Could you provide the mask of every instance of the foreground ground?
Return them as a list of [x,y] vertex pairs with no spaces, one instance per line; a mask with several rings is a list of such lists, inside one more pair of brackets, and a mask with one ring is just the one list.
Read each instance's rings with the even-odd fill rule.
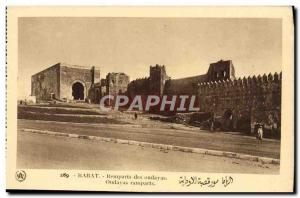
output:
[[223,157],[219,157],[199,154],[187,153],[176,151],[163,151],[151,148],[142,148],[137,146],[103,142],[88,140],[63,137],[58,137],[46,135],[29,133],[21,131],[18,135],[18,167],[27,168],[36,168],[63,169],[87,169],[110,170],[124,170],[147,171],[161,171],[198,172],[249,173],[254,173],[275,174],[280,170],[278,165],[265,164]]
[[[137,120],[133,119],[133,114],[126,112],[100,112],[98,106],[90,106],[83,104],[75,104],[71,105],[63,105],[19,106],[18,111],[18,165],[30,168],[61,168],[100,169],[133,170],[162,170],[191,171],[250,172],[257,173],[262,172],[271,173],[279,171],[279,165],[265,165],[257,163],[212,156],[202,156],[197,154],[169,151],[169,153],[161,152],[148,148],[142,149],[127,145],[120,145],[109,143],[103,143],[91,142],[91,140],[80,140],[25,133],[22,129],[49,130],[47,131],[106,137],[180,146],[232,152],[279,159],[280,157],[280,141],[267,139],[259,141],[253,137],[231,132],[211,132],[179,124],[169,123],[151,120],[149,114],[140,114]],[[94,159],[100,159],[99,162]]]
[[29,129],[48,130],[56,132],[60,132],[78,134],[89,135],[122,139],[126,139],[146,142],[166,144],[189,147],[202,148],[216,150],[235,152],[246,154],[275,158],[279,159],[280,149],[280,142],[276,140],[269,140],[259,141],[253,137],[237,135],[237,134],[219,132],[217,133],[212,133],[204,130],[200,131],[199,129],[195,130],[186,128],[178,129],[174,129],[174,127],[166,128],[161,128],[158,124],[150,126],[140,126],[136,120],[137,124],[107,124],[73,123],[67,122],[47,121],[25,120],[18,120],[18,125],[19,129]]

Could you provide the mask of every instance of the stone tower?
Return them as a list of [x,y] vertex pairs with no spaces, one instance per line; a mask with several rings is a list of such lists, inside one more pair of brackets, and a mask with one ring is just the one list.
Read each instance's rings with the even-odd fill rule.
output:
[[213,63],[210,64],[209,69],[207,73],[207,82],[211,81],[228,80],[226,79],[234,80],[235,78],[235,70],[233,64],[231,60],[225,60],[227,61],[221,60],[220,61]]
[[157,96],[161,96],[163,95],[165,83],[169,78],[166,73],[166,70],[164,65],[161,66],[157,64],[154,66],[150,66],[150,73],[149,84],[149,88],[150,94],[159,95]]
[[100,69],[94,66],[92,66],[91,69],[91,80],[92,82],[91,83],[93,84],[99,81],[100,79]]

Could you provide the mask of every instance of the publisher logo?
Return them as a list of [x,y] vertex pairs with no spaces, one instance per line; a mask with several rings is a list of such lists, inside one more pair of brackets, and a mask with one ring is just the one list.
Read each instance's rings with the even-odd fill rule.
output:
[[20,170],[16,172],[15,176],[17,181],[22,182],[26,179],[26,172],[22,170]]

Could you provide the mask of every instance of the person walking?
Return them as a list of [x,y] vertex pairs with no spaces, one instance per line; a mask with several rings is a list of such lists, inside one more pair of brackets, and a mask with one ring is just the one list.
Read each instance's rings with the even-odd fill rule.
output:
[[263,138],[263,125],[260,124],[257,131],[257,139],[262,140]]
[[210,125],[210,131],[213,132],[214,132],[215,128],[215,117],[213,112],[210,122],[211,122]]
[[136,112],[135,112],[134,116],[135,120],[136,120],[138,116]]

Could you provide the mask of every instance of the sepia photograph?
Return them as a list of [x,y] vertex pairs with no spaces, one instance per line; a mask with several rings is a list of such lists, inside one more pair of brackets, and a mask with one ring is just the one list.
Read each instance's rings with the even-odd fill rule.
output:
[[[284,36],[284,18],[261,16],[256,17],[184,16],[100,16],[58,16],[19,16],[15,25],[17,32],[15,83],[16,101],[14,105],[16,119],[15,160],[16,173],[15,178],[21,183],[29,177],[28,169],[38,170],[61,171],[60,177],[89,178],[99,176],[95,174],[86,174],[81,171],[135,171],[163,173],[183,173],[177,182],[180,186],[195,184],[211,187],[222,181],[224,188],[237,180],[230,174],[269,176],[281,176],[282,158],[283,137],[293,139],[293,129],[287,130],[283,126],[283,109],[283,96],[288,97],[293,95],[283,94],[288,87],[283,85],[284,77],[293,79],[293,74],[289,71],[294,67],[285,64],[286,59],[293,60],[283,52],[287,41]],[[105,173],[105,185],[125,185],[123,179],[127,179],[122,175]],[[223,174],[221,179],[186,177],[185,173]],[[151,176],[152,179],[163,182],[167,177]],[[80,172],[70,174],[64,170]],[[289,108],[293,109],[293,103],[288,103]],[[142,177],[148,181],[149,177]]]

